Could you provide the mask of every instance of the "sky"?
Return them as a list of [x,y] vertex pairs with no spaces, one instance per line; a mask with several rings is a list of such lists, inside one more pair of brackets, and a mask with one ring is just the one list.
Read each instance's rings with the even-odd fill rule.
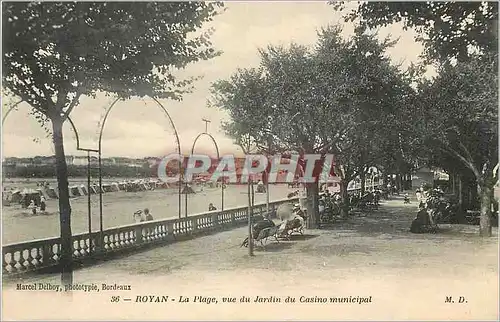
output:
[[[339,12],[334,11],[332,7],[323,2],[231,2],[224,5],[226,10],[203,28],[215,28],[212,40],[215,49],[223,51],[222,55],[213,59],[192,64],[183,71],[184,75],[204,77],[195,83],[195,89],[191,94],[186,94],[181,102],[166,100],[160,101],[171,116],[179,137],[182,153],[190,153],[195,139],[206,128],[202,118],[210,119],[208,131],[216,140],[221,154],[242,154],[241,150],[221,131],[221,122],[228,119],[227,114],[221,110],[207,107],[207,101],[210,97],[210,85],[220,79],[228,79],[238,68],[257,67],[259,63],[258,49],[271,45],[288,45],[292,42],[305,45],[315,45],[317,32],[322,27],[332,24],[342,24],[345,37],[352,35],[354,25],[344,23]],[[110,114],[103,133],[102,146],[102,157],[123,156],[137,158],[148,157],[160,157],[176,152],[176,148],[174,132],[167,117],[154,101],[146,99],[130,99],[116,104]],[[5,120],[2,133],[3,157],[29,157],[37,155],[54,155],[51,138],[45,138],[45,132],[29,113],[30,109],[29,105],[22,103],[17,111],[12,111]],[[112,103],[112,97],[99,96],[95,98],[83,97],[71,115],[78,131],[82,148],[97,148],[99,124],[107,107]],[[395,63],[401,63],[403,68],[412,62],[416,62],[422,50],[422,45],[414,40],[414,31],[404,31],[400,25],[378,29],[380,37],[390,35],[394,38],[399,38],[399,43],[389,50],[388,54]],[[67,122],[64,131],[66,155],[86,155],[84,151],[77,151],[75,136]],[[200,137],[193,152],[215,155],[215,149],[209,137]],[[2,111],[4,116],[12,98],[4,98],[2,105]]]

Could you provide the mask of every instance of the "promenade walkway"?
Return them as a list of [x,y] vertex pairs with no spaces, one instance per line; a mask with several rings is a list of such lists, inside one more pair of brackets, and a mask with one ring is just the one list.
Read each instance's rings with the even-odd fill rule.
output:
[[[63,293],[15,291],[17,281],[7,281],[4,285],[4,318],[28,319],[32,318],[45,319],[161,319],[165,320],[198,319],[210,320],[229,319],[255,320],[260,319],[376,319],[380,320],[407,319],[496,319],[498,311],[498,234],[485,240],[478,237],[476,226],[443,226],[443,231],[435,235],[417,235],[409,233],[408,229],[416,208],[416,204],[404,205],[400,198],[384,202],[378,211],[353,217],[329,229],[307,230],[305,237],[297,236],[291,241],[268,245],[265,250],[257,248],[254,257],[248,258],[247,249],[239,247],[247,232],[247,228],[240,228],[169,245],[78,270],[74,274],[74,283],[85,284],[131,284],[131,291],[100,291],[96,293],[73,292],[71,299]],[[301,297],[371,297],[371,303],[299,303]],[[282,303],[239,303],[239,298],[245,295],[251,298],[273,296],[282,298]],[[137,296],[169,296],[169,303],[136,303]],[[59,283],[59,275],[32,277],[21,283]],[[195,296],[217,297],[219,303],[192,303]],[[221,303],[221,297],[237,297],[237,303]],[[296,303],[284,303],[286,296],[296,297]],[[179,303],[179,296],[191,299],[190,303]],[[111,303],[111,296],[120,296],[120,303]],[[18,310],[29,299],[29,309]],[[452,296],[455,303],[445,303],[447,296]],[[53,305],[55,301],[68,301],[66,305]],[[458,303],[460,295],[464,297],[463,303]]]

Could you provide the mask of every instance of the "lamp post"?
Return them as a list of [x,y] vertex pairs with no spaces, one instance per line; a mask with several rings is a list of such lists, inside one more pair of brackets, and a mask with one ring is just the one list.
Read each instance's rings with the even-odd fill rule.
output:
[[68,115],[67,119],[70,124],[71,125],[75,135],[77,146],[78,151],[87,151],[87,199],[88,223],[89,245],[88,243],[89,249],[89,254],[92,254],[92,223],[91,200],[91,194],[90,190],[91,182],[91,158],[90,153],[92,152],[99,153],[99,150],[82,148],[80,146],[79,135],[76,127],[71,118]]
[[252,228],[252,215],[253,209],[251,193],[253,185],[252,180],[249,175],[247,187],[248,193],[248,245],[248,255],[250,256],[254,256],[253,247],[253,238],[252,233],[253,235]]
[[[270,217],[269,216],[270,210],[269,202],[270,200],[269,181],[269,173],[268,166],[266,166],[266,174],[265,172],[266,178],[266,183],[265,187],[266,191],[266,218]],[[268,135],[268,159],[271,154],[271,136],[269,132]]]
[[189,191],[188,190],[188,186],[187,181],[184,180],[184,186],[185,202],[185,218],[189,217],[188,216],[188,195]]

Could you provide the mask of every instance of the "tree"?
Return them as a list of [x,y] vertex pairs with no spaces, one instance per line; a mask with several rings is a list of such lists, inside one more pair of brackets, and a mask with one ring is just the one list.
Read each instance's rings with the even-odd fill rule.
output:
[[498,162],[498,92],[497,55],[488,55],[479,57],[468,62],[460,62],[455,65],[447,64],[442,66],[437,77],[432,81],[424,82],[419,89],[420,100],[419,109],[422,113],[420,120],[425,126],[422,136],[427,144],[448,154],[472,172],[476,181],[481,205],[480,232],[481,236],[491,236],[491,206],[493,199],[493,187],[495,183],[494,169]]
[[[386,146],[391,142],[398,142],[398,135],[401,131],[401,116],[412,91],[408,79],[398,66],[394,66],[386,55],[386,50],[396,43],[390,39],[378,40],[376,34],[368,34],[359,29],[355,30],[355,34],[349,40],[343,40],[340,36],[340,28],[326,28],[320,33],[318,45],[316,49],[318,59],[321,63],[321,70],[328,71],[323,73],[346,75],[336,80],[328,81],[330,88],[324,91],[332,93],[337,92],[336,96],[330,96],[329,100],[335,110],[335,117],[333,122],[335,130],[325,131],[330,137],[327,141],[331,142],[331,151],[336,157],[339,164],[339,175],[341,179],[341,192],[343,199],[347,201],[347,184],[357,176],[361,176],[363,188],[364,182],[364,175],[370,166],[378,165],[383,157],[387,155]],[[345,91],[336,90],[339,82],[345,86]],[[348,209],[344,209],[345,215]]]
[[[308,89],[315,71],[310,58],[305,47],[293,45],[288,49],[270,46],[267,50],[261,50],[261,65],[259,69],[238,70],[229,80],[223,80],[216,82],[213,86],[213,92],[211,105],[219,107],[229,112],[231,119],[230,123],[226,126],[227,133],[237,140],[243,135],[250,135],[260,151],[270,151],[269,144],[272,140],[273,152],[296,151],[303,148],[306,153],[315,153],[316,149],[314,139],[318,137],[316,131],[319,129],[312,124],[318,123],[311,112],[314,107],[309,101],[314,99]],[[309,216],[308,227],[316,228],[316,216]],[[310,214],[316,214],[315,207],[310,202],[308,210]]]
[[[392,2],[369,2],[360,4],[357,9],[345,16],[346,20],[360,19],[360,28],[370,28],[389,25],[396,22],[403,22],[405,28],[411,27],[416,29],[418,36],[417,40],[422,41],[425,47],[424,55],[427,63],[438,62],[439,76],[433,81],[424,82],[419,91],[414,106],[418,106],[416,120],[410,131],[423,139],[417,145],[432,158],[432,153],[427,149],[435,148],[447,153],[460,162],[467,171],[461,171],[465,177],[471,171],[476,179],[481,198],[481,211],[480,234],[484,236],[491,236],[490,209],[494,177],[493,170],[498,160],[497,149],[497,110],[498,90],[497,86],[498,32],[498,2],[420,2],[412,3]],[[333,5],[336,10],[343,10],[344,6],[338,3]],[[441,158],[446,167],[446,158]]]
[[184,2],[164,3],[88,2],[3,2],[3,85],[30,105],[44,124],[50,120],[55,151],[58,186],[61,233],[61,266],[63,284],[71,283],[72,271],[71,208],[69,200],[67,173],[62,131],[63,124],[83,95],[93,95],[98,91],[117,94],[121,98],[149,95],[153,97],[180,99],[193,79],[179,80],[173,75],[174,69],[184,68],[189,63],[211,58],[218,54],[211,46],[208,33],[194,34],[204,22],[209,21],[217,14],[218,3]]
[[[229,81],[219,81],[214,85],[213,104],[227,110],[231,116],[230,135],[242,131],[252,135],[257,145],[264,147],[271,141],[282,150],[292,150],[307,154],[334,154],[339,167],[344,204],[347,204],[347,184],[358,174],[358,170],[375,159],[374,141],[370,134],[384,127],[384,119],[397,105],[400,77],[399,73],[384,55],[385,49],[393,43],[388,40],[379,43],[374,35],[357,34],[348,41],[342,40],[340,27],[330,27],[320,31],[317,46],[313,49],[293,44],[289,47],[270,46],[261,52],[260,70],[238,71]],[[307,184],[309,200],[308,207],[308,228],[315,228],[319,219],[317,206],[318,186],[317,182]]]
[[[428,2],[363,2],[352,12],[344,16],[346,21],[360,20],[360,26],[364,28],[372,28],[389,25],[398,22],[402,22],[405,28],[415,28],[418,34],[417,40],[422,41],[425,47],[425,57],[432,61],[439,61],[454,58],[460,61],[467,60],[475,53],[498,52],[498,2]],[[342,2],[331,2],[335,10],[344,10],[345,6]]]

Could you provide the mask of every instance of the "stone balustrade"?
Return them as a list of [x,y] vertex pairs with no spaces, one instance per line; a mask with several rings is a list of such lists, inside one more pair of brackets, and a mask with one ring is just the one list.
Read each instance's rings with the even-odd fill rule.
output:
[[[201,234],[230,229],[244,225],[248,222],[248,206],[233,208],[193,215],[184,218],[172,219],[162,219],[120,226],[106,229],[102,233],[102,237],[100,232],[84,233],[73,235],[73,256],[75,260],[80,260],[93,257],[94,255],[103,256],[121,251],[130,251],[144,246],[171,242],[187,237],[194,237]],[[61,252],[60,236],[17,243],[3,245],[2,250],[3,259],[2,264],[3,275],[11,276],[58,265]],[[298,202],[298,198],[293,198],[269,202],[270,212],[274,213],[277,207],[281,204],[289,202]],[[264,215],[266,210],[266,204],[255,204],[252,215]],[[359,189],[349,189],[353,192]]]
[[[105,229],[102,233],[102,239],[101,232],[83,233],[73,235],[73,256],[75,260],[89,258],[96,254],[103,256],[120,251],[134,250],[140,247],[157,243],[166,243],[187,237],[195,237],[196,235],[224,230],[244,225],[248,222],[248,207],[240,207],[218,211],[214,211],[177,219],[162,219],[138,223]],[[13,275],[58,265],[61,251],[60,237],[54,237],[4,245],[2,249],[3,261],[3,275]],[[280,204],[292,201],[296,202],[297,198],[276,201],[268,203],[272,214]],[[266,210],[266,204],[256,204],[253,209],[253,215],[264,215]]]

